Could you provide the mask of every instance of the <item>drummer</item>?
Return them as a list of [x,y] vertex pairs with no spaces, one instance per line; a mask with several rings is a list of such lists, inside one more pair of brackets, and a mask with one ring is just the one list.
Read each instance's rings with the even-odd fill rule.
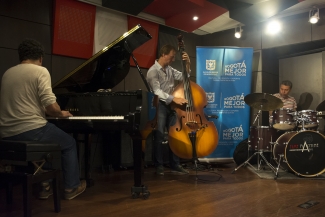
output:
[[[283,104],[283,108],[289,109],[293,111],[296,111],[297,105],[295,98],[289,95],[290,92],[292,88],[292,82],[288,80],[285,80],[280,83],[279,93],[274,94],[272,95],[282,100]],[[273,120],[272,119],[272,115],[273,111],[269,111],[270,119],[270,124]]]

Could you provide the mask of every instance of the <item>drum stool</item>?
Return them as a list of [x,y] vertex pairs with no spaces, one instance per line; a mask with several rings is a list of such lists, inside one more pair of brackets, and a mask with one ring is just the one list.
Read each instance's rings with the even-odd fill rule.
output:
[[[52,179],[54,206],[56,213],[61,211],[59,192],[59,186],[61,162],[61,150],[60,146],[61,145],[35,141],[18,141],[0,140],[0,180],[6,184],[6,198],[7,204],[12,204],[12,191],[13,183],[20,183],[23,187],[23,194],[24,216],[27,217],[32,217],[31,201],[32,193],[32,184]],[[54,169],[45,171],[41,168],[46,162],[51,163]]]

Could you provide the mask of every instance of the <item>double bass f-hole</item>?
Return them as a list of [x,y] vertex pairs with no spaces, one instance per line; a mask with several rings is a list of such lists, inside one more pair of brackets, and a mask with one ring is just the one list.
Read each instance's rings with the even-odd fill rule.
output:
[[[200,114],[196,114],[197,118],[198,116],[200,121],[198,125],[197,121],[189,121],[185,123],[186,125],[195,131],[201,130],[203,128],[207,127],[208,125],[203,123],[202,120],[201,116]],[[181,131],[182,129],[182,123],[181,125],[179,130],[179,128],[176,128],[176,131]],[[184,117],[186,116],[181,116],[180,118],[180,122],[181,124],[182,122],[182,119],[186,118]],[[201,127],[196,127],[199,125]]]

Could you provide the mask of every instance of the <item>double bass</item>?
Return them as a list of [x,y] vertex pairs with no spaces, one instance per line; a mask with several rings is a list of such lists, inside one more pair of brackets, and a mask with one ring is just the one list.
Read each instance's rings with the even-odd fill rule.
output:
[[[185,66],[186,60],[182,62],[183,82],[182,82],[176,86],[172,94],[175,97],[184,98],[189,102],[186,104],[181,106],[174,103],[170,106],[176,113],[177,120],[175,124],[169,128],[169,145],[174,154],[183,159],[194,159],[207,156],[215,150],[218,144],[218,132],[213,122],[206,119],[203,109],[207,106],[207,101],[206,94],[202,87],[190,80]],[[181,56],[185,49],[182,35],[178,35],[178,48]]]
[[140,131],[142,139],[142,151],[145,152],[146,146],[146,140],[148,137],[152,132],[152,131],[156,129],[157,125],[157,116],[159,107],[158,106],[158,96],[156,95],[154,95],[154,97],[152,101],[152,107],[154,107],[156,108],[155,117],[151,120],[147,122],[143,130],[141,131]]

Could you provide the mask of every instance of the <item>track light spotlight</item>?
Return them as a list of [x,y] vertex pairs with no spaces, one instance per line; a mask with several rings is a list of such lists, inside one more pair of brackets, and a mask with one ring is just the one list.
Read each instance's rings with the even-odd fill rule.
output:
[[235,29],[235,33],[234,36],[239,39],[240,37],[241,39],[242,31],[240,24],[239,27],[238,25]]
[[319,8],[318,8],[314,6],[309,12],[309,22],[312,24],[314,24],[318,22],[319,18]]
[[276,20],[273,20],[269,22],[266,27],[266,34],[272,35],[276,34],[280,32],[282,27],[281,28],[281,24],[280,22]]

